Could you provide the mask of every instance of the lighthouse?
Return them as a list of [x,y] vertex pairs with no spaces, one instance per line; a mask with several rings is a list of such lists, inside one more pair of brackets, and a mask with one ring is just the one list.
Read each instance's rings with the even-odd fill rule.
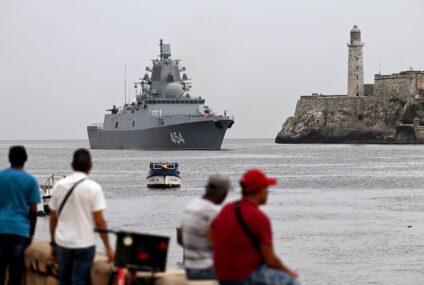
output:
[[364,87],[363,64],[363,42],[361,42],[361,32],[357,25],[355,25],[350,32],[350,41],[347,45],[349,50],[348,55],[348,90],[347,95],[351,97],[357,97],[364,96]]

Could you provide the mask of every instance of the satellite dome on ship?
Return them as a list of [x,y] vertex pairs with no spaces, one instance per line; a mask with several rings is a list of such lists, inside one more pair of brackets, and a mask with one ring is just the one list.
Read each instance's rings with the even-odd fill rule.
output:
[[167,98],[177,98],[182,97],[183,93],[184,95],[184,91],[182,88],[181,84],[175,83],[169,83],[165,90],[165,94]]

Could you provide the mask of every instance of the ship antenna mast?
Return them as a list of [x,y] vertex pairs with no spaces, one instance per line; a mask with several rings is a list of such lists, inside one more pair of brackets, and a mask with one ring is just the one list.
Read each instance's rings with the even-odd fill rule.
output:
[[124,105],[126,104],[127,92],[126,90],[127,86],[126,70],[126,63],[124,66]]
[[163,41],[164,40],[160,39],[160,58],[163,59],[162,45]]

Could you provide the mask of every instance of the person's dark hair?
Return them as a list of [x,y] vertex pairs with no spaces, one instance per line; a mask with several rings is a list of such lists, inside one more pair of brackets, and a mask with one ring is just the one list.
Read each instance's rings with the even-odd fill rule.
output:
[[27,154],[25,149],[23,146],[17,145],[19,146],[14,146],[10,147],[9,152],[9,160],[11,164],[12,167],[23,167],[25,163],[27,160]]
[[246,187],[240,180],[240,184],[242,197],[251,196],[255,195],[257,193],[256,191],[250,192],[246,191]]
[[246,197],[248,193],[247,193],[245,189],[246,189],[245,185],[241,182],[240,181],[241,193],[244,198],[245,195]]
[[206,193],[207,193],[214,196],[219,196],[228,192],[228,189],[224,189],[219,187],[216,185],[212,183],[208,183],[206,186]]
[[87,173],[90,169],[92,165],[91,158],[91,156],[88,150],[82,148],[75,151],[73,156],[72,167],[75,171],[79,171]]

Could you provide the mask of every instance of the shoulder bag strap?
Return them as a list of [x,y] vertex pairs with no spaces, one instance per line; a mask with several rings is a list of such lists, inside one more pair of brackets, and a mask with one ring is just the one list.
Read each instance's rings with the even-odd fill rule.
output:
[[249,228],[246,224],[242,217],[241,212],[240,205],[240,201],[238,201],[234,203],[234,207],[237,219],[242,229],[252,243],[255,249],[261,254],[260,243],[256,236],[251,232]]
[[74,190],[77,186],[79,184],[88,178],[83,178],[75,183],[70,189],[67,193],[60,206],[58,210],[57,217],[58,218],[59,218],[61,211],[62,213],[63,208],[65,205],[68,199]]

